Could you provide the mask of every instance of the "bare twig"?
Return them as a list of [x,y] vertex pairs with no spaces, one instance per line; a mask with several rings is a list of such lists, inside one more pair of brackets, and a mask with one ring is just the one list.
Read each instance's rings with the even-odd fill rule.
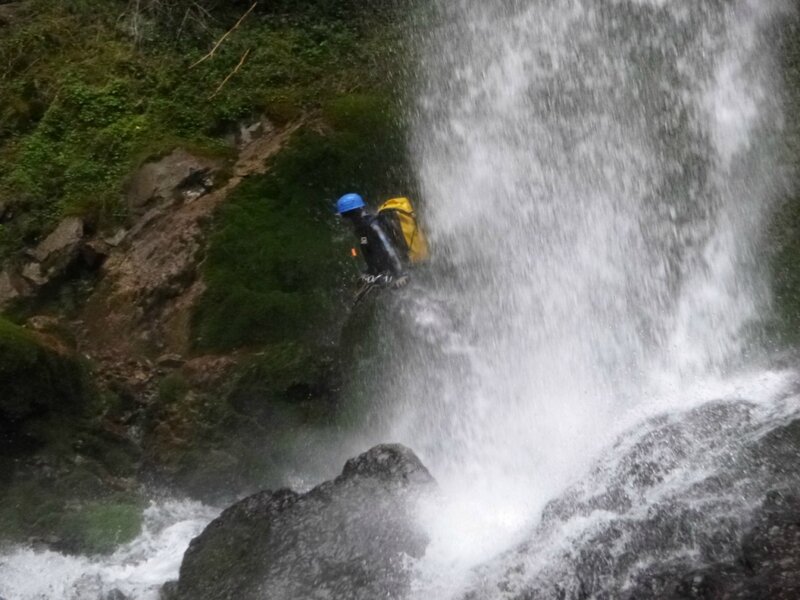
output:
[[243,55],[235,68],[220,84],[214,92],[209,98],[210,99],[214,98],[222,89],[225,85],[240,69],[246,60],[252,49],[248,49]]
[[197,10],[197,12],[203,14],[206,18],[211,19],[213,19],[213,16],[211,12],[206,8],[199,3],[197,2],[193,2],[193,3]]
[[182,35],[185,26],[189,18],[191,11],[191,7],[188,7],[185,12],[180,24],[178,28],[177,36],[179,39]]
[[141,18],[141,0],[135,0],[133,11],[132,24],[132,31],[134,39],[137,44],[139,43],[140,39],[139,23]]
[[254,10],[258,3],[256,1],[244,14],[229,31],[226,32],[216,43],[212,49],[208,54],[201,58],[190,66],[189,69],[191,69],[214,56],[217,50],[227,37],[234,31],[235,31],[248,15]]

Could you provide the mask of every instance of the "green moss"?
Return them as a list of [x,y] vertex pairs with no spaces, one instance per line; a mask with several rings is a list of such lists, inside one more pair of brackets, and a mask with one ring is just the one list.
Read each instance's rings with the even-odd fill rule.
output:
[[[0,465],[3,470],[0,488],[0,538],[23,540],[30,537],[57,538],[71,551],[104,552],[111,550],[114,544],[129,540],[138,530],[141,508],[134,499],[110,497],[106,482],[109,477],[126,477],[134,474],[138,457],[135,447],[99,426],[95,419],[104,405],[86,382],[86,369],[80,362],[53,349],[24,329],[0,318],[0,453],[4,458]],[[37,457],[35,468],[20,459],[35,452]]]
[[[73,360],[45,347],[27,331],[0,318],[0,420],[8,426],[48,412],[81,414],[88,393],[82,368]],[[19,432],[9,431],[8,436]],[[0,424],[0,431],[5,430],[4,426]]]
[[84,554],[102,554],[111,552],[118,546],[132,540],[141,532],[142,520],[142,507],[139,503],[106,501],[89,503],[77,510],[65,514],[62,518],[58,530],[63,538],[63,547]]
[[334,359],[330,354],[307,345],[291,344],[272,345],[251,359],[241,368],[234,381],[227,400],[238,413],[258,419],[272,434],[282,430],[290,430],[295,426],[323,423],[329,415],[335,383]]
[[[340,95],[322,104],[319,120],[299,131],[273,161],[267,174],[244,181],[215,216],[204,265],[207,288],[193,316],[194,343],[198,350],[215,352],[244,349],[254,354],[239,367],[224,398],[208,399],[219,411],[193,411],[192,440],[191,448],[183,448],[177,475],[195,494],[214,489],[213,481],[235,481],[242,485],[274,484],[281,479],[282,468],[296,452],[299,439],[334,423],[340,379],[335,356],[342,324],[349,315],[354,277],[360,265],[351,259],[352,233],[334,214],[335,199],[347,191],[358,190],[374,204],[388,196],[409,191],[407,159],[402,128],[393,99],[384,93]],[[205,469],[202,457],[213,454],[219,468]]]

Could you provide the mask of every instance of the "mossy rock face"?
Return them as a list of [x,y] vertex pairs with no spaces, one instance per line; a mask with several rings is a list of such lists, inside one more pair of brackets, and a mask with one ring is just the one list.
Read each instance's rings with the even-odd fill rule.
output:
[[131,441],[103,426],[99,419],[105,404],[89,383],[85,366],[67,351],[55,338],[41,337],[0,318],[0,476],[0,540],[40,539],[53,547],[75,553],[106,553],[135,536],[139,532],[142,508],[135,492],[120,493],[111,489],[132,489],[134,485],[128,478],[136,474],[140,451]]
[[306,431],[316,431],[332,423],[339,383],[338,372],[331,350],[290,343],[269,346],[246,360],[232,372],[226,385],[212,392],[195,389],[177,372],[167,376],[160,383],[158,400],[149,408],[144,427],[145,469],[161,484],[178,489],[194,497],[208,501],[227,499],[239,492],[283,485],[287,462]]
[[334,357],[327,351],[294,344],[285,344],[270,347],[246,363],[239,372],[227,397],[228,404],[239,413],[258,420],[265,427],[277,430],[283,426],[303,422],[324,422],[324,410],[320,405],[332,403],[338,386]]
[[0,513],[0,538],[13,539],[40,539],[55,549],[72,554],[107,554],[112,552],[120,545],[131,541],[141,532],[143,511],[143,505],[134,499],[88,501],[80,504],[76,503],[69,504],[51,490],[38,489],[34,491],[28,489],[22,491],[14,490],[4,499],[7,504]]
[[268,174],[245,181],[222,208],[215,219],[204,271],[208,288],[197,309],[194,320],[195,342],[198,349],[220,351],[282,343],[334,340],[350,297],[348,288],[359,266],[350,258],[351,234],[334,215],[334,202],[343,192],[358,191],[374,203],[387,196],[408,190],[406,157],[401,133],[391,102],[385,97],[361,94],[339,97],[324,107],[326,133],[307,128],[299,133],[275,159]]
[[84,415],[91,396],[80,364],[74,359],[46,346],[26,330],[0,319],[0,453],[13,455],[35,450],[46,442],[51,431],[47,423],[59,415],[71,421]]
[[774,249],[772,264],[773,289],[780,322],[777,326],[779,339],[789,343],[800,344],[800,198],[788,201],[777,214],[774,220],[772,241]]
[[[244,351],[248,355],[230,381],[230,388],[202,401],[210,409],[176,410],[160,424],[161,436],[180,456],[174,479],[187,482],[193,493],[214,488],[209,482],[217,471],[229,487],[232,479],[245,487],[278,484],[301,439],[335,423],[341,385],[340,341],[343,327],[350,315],[356,277],[361,266],[349,253],[354,243],[350,229],[335,216],[335,201],[341,194],[358,191],[374,206],[391,196],[408,194],[411,187],[403,133],[395,100],[380,93],[340,95],[324,104],[318,118],[300,130],[274,159],[266,175],[251,178],[243,182],[216,214],[204,263],[204,277],[207,288],[193,315],[194,349],[204,352]],[[213,456],[213,468],[206,470],[197,453]],[[371,320],[359,321],[362,334],[371,328]],[[189,393],[181,402],[200,402],[197,396]],[[188,426],[197,434],[172,435]],[[178,415],[192,415],[189,424]]]

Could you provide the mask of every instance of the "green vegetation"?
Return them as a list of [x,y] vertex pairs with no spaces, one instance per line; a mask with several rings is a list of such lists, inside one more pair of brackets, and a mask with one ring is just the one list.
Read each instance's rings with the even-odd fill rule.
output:
[[[0,63],[7,67],[0,79],[0,202],[12,207],[13,217],[0,224],[0,260],[37,238],[63,214],[83,214],[97,228],[125,218],[127,209],[121,201],[126,176],[147,157],[164,153],[178,145],[224,156],[229,151],[219,140],[238,120],[263,113],[279,124],[315,110],[346,91],[370,88],[382,82],[394,32],[387,24],[388,3],[325,2],[267,3],[249,15],[209,59],[192,67],[242,15],[250,3],[142,1],[142,12],[132,13],[134,3],[118,0],[99,3],[82,0],[29,0],[15,13],[13,25],[0,28]],[[247,51],[246,61],[224,87],[219,87],[235,69]],[[174,22],[179,13],[184,18],[179,26]]]
[[168,406],[177,403],[184,399],[190,390],[189,386],[183,377],[178,373],[173,373],[165,377],[160,381],[158,389],[158,404],[162,406]]
[[[340,376],[334,356],[340,328],[349,311],[356,264],[350,255],[351,231],[334,216],[334,199],[346,191],[357,189],[373,201],[408,190],[407,167],[402,129],[391,98],[377,90],[370,94],[347,94],[323,103],[318,118],[299,132],[275,158],[267,174],[245,180],[220,209],[214,221],[204,264],[204,279],[208,288],[196,307],[193,323],[196,349],[206,352],[224,352],[244,348],[254,353],[234,374],[223,406],[213,402],[191,413],[200,416],[190,439],[196,440],[180,460],[179,473],[184,473],[188,489],[213,489],[229,479],[273,485],[302,431],[332,422]],[[258,453],[236,439],[257,440]]]
[[58,351],[48,348],[27,331],[0,318],[0,453],[14,453],[18,446],[26,447],[39,444],[46,435],[46,420],[59,415],[74,419],[85,415],[85,411],[90,395],[83,370],[74,359],[61,355]]
[[276,158],[268,175],[244,182],[220,211],[208,251],[205,274],[208,288],[196,315],[197,346],[202,349],[227,350],[242,346],[284,342],[324,337],[319,331],[330,325],[332,309],[344,301],[340,289],[352,276],[352,261],[348,254],[349,232],[334,220],[334,198],[345,191],[355,188],[372,197],[391,189],[401,190],[404,161],[401,137],[389,104],[379,97],[362,95],[342,97],[325,105],[324,118],[329,131],[323,134],[307,129],[298,134]]

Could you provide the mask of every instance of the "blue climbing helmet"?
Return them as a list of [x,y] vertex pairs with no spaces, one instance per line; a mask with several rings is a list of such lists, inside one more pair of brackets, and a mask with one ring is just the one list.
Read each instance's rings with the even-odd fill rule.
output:
[[341,197],[337,202],[337,211],[340,215],[345,213],[365,207],[366,205],[363,199],[359,194],[350,193]]

